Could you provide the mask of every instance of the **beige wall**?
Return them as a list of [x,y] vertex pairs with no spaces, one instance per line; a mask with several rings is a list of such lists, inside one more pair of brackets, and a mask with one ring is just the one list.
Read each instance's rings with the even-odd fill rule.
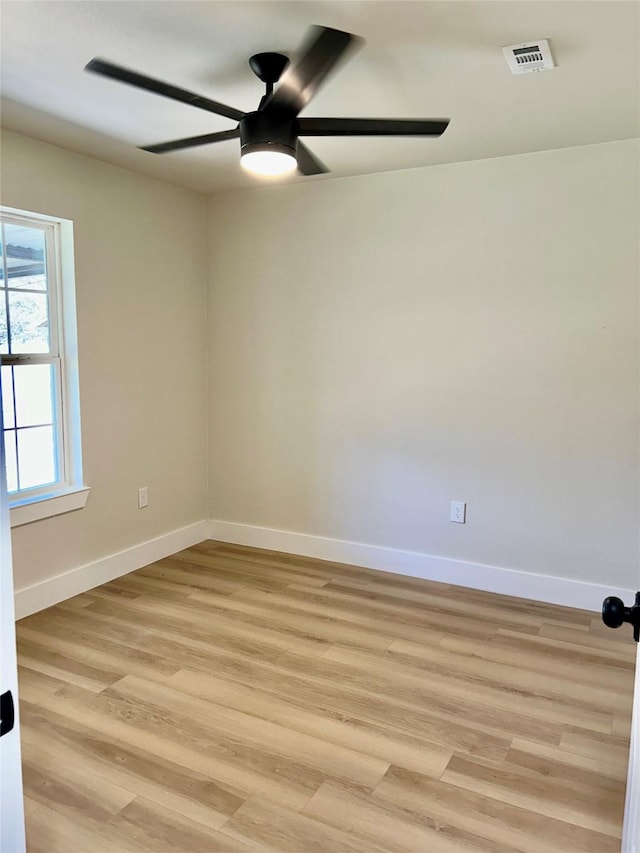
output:
[[[93,489],[85,510],[14,529],[15,586],[18,590],[208,516],[620,586],[636,586],[638,579],[638,146],[631,141],[334,181],[316,182],[211,197],[208,204],[197,194],[7,132],[2,139],[2,202],[7,205],[74,219],[85,478]],[[468,501],[468,524],[448,522],[450,500]],[[136,490],[149,485],[150,508],[137,511]]]
[[[76,277],[80,370],[80,384],[85,480],[92,488],[86,509],[13,529],[15,586],[17,590],[206,517],[205,293],[204,284],[203,198],[195,193],[11,133],[3,133],[1,200],[9,206],[71,219],[75,222]],[[137,510],[137,487],[149,486],[149,508]]]
[[[629,587],[638,584],[638,387],[638,145],[631,141],[218,196],[210,198],[208,233],[209,449],[210,517]],[[461,526],[448,521],[450,500],[468,501],[468,524]]]

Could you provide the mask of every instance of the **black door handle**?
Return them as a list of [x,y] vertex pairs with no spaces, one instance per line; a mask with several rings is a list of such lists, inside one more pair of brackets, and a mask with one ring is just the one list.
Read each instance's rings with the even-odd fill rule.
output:
[[11,691],[7,691],[0,696],[0,736],[5,735],[13,729],[15,720],[15,712],[13,699]]
[[636,642],[640,642],[640,592],[636,593],[635,605],[630,607],[626,607],[620,598],[613,596],[606,598],[603,603],[602,612],[602,619],[605,625],[611,628],[619,628],[625,621],[633,625],[633,635]]

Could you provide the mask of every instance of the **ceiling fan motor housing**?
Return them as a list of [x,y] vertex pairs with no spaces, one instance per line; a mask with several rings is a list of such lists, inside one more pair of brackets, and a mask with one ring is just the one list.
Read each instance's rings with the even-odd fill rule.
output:
[[297,147],[297,119],[289,117],[283,117],[276,113],[270,113],[266,111],[257,111],[248,113],[240,120],[239,125],[241,145],[241,153],[245,154],[254,151],[278,151],[296,157]]

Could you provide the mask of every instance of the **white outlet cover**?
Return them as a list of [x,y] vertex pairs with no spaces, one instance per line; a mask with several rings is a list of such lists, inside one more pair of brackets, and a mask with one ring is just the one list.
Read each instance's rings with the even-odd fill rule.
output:
[[463,524],[466,523],[466,502],[456,501],[451,501],[451,507],[450,520],[455,523],[459,523]]

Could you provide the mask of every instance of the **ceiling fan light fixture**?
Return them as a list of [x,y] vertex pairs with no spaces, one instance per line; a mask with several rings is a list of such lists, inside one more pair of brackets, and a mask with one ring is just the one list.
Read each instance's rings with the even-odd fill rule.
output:
[[283,146],[277,145],[258,144],[256,145],[248,145],[243,148],[241,156],[241,164],[244,169],[254,174],[267,177],[280,176],[293,173],[297,167],[297,161],[294,151]]
[[[320,175],[329,171],[299,137],[316,136],[382,136],[387,137],[406,136],[431,137],[440,136],[447,128],[449,119],[325,118],[298,118],[299,114],[315,95],[328,76],[344,59],[349,51],[362,43],[362,39],[349,33],[326,27],[313,27],[293,67],[289,66],[289,58],[283,54],[270,52],[255,54],[249,60],[251,69],[267,88],[255,111],[245,112],[192,92],[96,57],[85,66],[86,70],[238,122],[234,128],[141,147],[143,151],[157,154],[240,138],[241,164],[247,171],[260,176],[284,176],[296,170],[303,176]],[[531,70],[533,65],[516,45],[520,64]],[[544,45],[540,43],[532,46],[539,53]]]
[[262,111],[255,111],[244,116],[239,123],[241,147],[241,166],[254,174],[265,176],[281,176],[294,172],[297,167],[297,123],[292,118]]

